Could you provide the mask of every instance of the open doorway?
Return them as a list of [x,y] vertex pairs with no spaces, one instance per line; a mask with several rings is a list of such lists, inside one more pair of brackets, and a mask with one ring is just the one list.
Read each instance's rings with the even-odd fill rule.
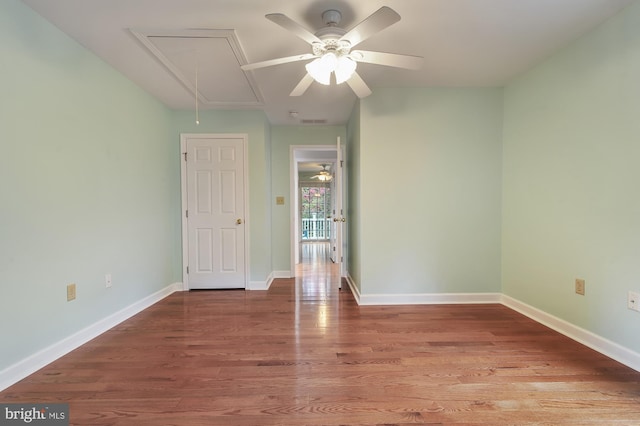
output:
[[291,263],[295,276],[299,277],[307,273],[335,274],[340,275],[340,269],[332,255],[335,251],[335,236],[336,232],[335,213],[336,198],[335,181],[333,177],[338,158],[336,145],[317,145],[313,146],[291,146],[291,197],[292,203],[291,218]]
[[[315,163],[311,162],[299,164],[299,205],[300,235],[297,236],[301,242],[329,242],[332,236],[331,229],[333,206],[335,203],[333,199],[333,184],[327,163],[322,166],[326,174],[318,175],[312,170],[317,167]],[[313,180],[319,177],[325,180]]]
[[335,258],[331,243],[334,239],[335,226],[333,220],[333,216],[335,201],[333,195],[335,191],[332,171],[334,164],[325,163],[319,164],[315,161],[298,162],[298,208],[299,234],[296,238],[299,242],[299,261],[296,276],[306,278],[312,274],[316,277],[320,275],[325,277],[325,281],[330,281],[330,277],[337,272],[338,267],[335,263]]

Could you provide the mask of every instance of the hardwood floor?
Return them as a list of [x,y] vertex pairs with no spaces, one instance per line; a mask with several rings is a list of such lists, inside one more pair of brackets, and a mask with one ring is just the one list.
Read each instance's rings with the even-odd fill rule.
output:
[[[501,305],[358,306],[345,286],[341,292],[333,264],[306,259],[303,278],[276,280],[268,292],[231,290],[182,292],[174,294],[1,393],[0,402],[69,402],[71,425],[397,425],[405,424],[458,425],[640,425],[640,374],[585,347]],[[323,249],[306,246],[310,252]]]

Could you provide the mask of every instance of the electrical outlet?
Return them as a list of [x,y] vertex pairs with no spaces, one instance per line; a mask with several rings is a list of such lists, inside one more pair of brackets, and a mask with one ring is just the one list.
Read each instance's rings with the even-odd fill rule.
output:
[[105,274],[105,282],[106,288],[110,288],[112,285],[112,275],[110,274]]
[[76,297],[76,284],[74,283],[72,283],[67,285],[67,301],[71,301],[75,299]]
[[579,278],[575,280],[575,293],[581,295],[585,295],[585,280],[583,279],[579,279]]
[[629,291],[628,294],[628,309],[629,309],[640,312],[640,293]]

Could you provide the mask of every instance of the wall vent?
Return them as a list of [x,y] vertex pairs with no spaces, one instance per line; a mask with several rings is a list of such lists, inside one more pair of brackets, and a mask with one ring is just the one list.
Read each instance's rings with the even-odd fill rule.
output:
[[328,120],[324,119],[302,119],[301,122],[303,124],[326,124]]

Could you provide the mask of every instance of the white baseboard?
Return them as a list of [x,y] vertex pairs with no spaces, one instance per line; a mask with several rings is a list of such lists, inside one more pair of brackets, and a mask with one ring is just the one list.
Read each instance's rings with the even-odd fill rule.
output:
[[267,277],[266,281],[250,281],[247,287],[246,286],[246,290],[253,291],[264,291],[268,290],[270,286],[273,281],[273,274],[271,274]]
[[421,304],[476,304],[501,303],[502,293],[439,293],[401,294],[361,294],[352,277],[348,274],[346,278],[350,289],[356,301],[360,305],[398,305]]
[[592,349],[617,361],[635,370],[640,372],[640,354],[616,343],[536,308],[504,294],[502,296],[502,304],[568,337]]
[[501,303],[501,293],[423,293],[421,294],[367,294],[359,296],[359,305],[397,305],[420,304],[476,304]]
[[250,281],[247,287],[246,286],[246,290],[251,291],[263,291],[268,290],[268,289],[270,285],[270,281],[268,280],[266,281]]
[[183,283],[174,283],[143,299],[79,331],[48,347],[43,349],[21,361],[0,371],[0,392],[59,358],[103,333],[175,292],[183,290]]
[[359,305],[398,305],[421,304],[477,304],[502,303],[502,293],[430,293],[408,294],[361,294],[353,279],[350,274],[347,274],[346,280],[353,295]]
[[360,305],[360,292],[353,279],[351,275],[347,273],[346,281],[358,305]]
[[292,278],[293,276],[292,272],[288,270],[286,271],[273,271],[273,273],[272,274],[274,279],[281,278]]
[[292,276],[290,271],[274,271],[268,276],[266,281],[250,281],[246,289],[247,290],[253,290],[264,291],[269,289],[274,279],[283,278],[291,278]]

